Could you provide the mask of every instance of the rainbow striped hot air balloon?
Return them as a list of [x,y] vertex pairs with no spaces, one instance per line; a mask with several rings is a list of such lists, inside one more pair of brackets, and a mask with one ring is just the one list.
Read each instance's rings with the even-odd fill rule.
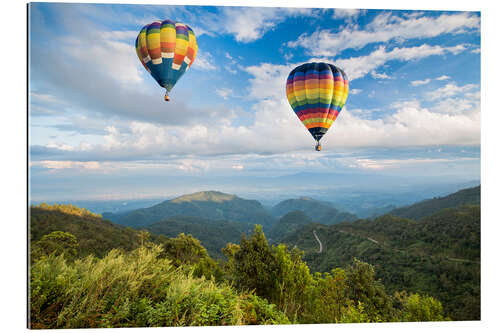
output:
[[321,150],[321,146],[319,142],[323,136],[331,126],[337,117],[345,103],[347,98],[349,85],[347,76],[343,70],[331,64],[325,63],[307,63],[297,67],[290,72],[287,80],[286,91],[288,100],[295,113],[300,120],[309,131],[317,143],[316,150]]
[[161,21],[156,21],[143,27],[137,36],[135,44],[137,54],[139,59],[146,69],[160,85],[166,89],[165,100],[169,100],[168,94],[179,79],[193,63],[195,59],[197,51],[197,44],[195,35],[193,31],[188,25],[168,20]]

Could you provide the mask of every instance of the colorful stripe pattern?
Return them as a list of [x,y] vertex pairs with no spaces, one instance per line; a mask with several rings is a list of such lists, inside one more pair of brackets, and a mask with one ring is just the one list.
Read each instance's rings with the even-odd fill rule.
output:
[[327,131],[336,119],[347,99],[349,86],[347,75],[339,68],[333,65],[325,63],[307,63],[293,69],[288,76],[286,88],[287,98],[291,106],[295,113],[311,134],[318,142]]
[[137,36],[135,45],[137,54],[141,62],[146,69],[160,85],[170,92],[178,80],[194,62],[198,48],[195,35],[193,31],[188,25],[168,20],[156,21],[143,27]]

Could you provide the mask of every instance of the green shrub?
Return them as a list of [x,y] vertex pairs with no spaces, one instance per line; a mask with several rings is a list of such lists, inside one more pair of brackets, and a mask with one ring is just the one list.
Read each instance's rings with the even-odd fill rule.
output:
[[181,267],[176,268],[169,259],[161,256],[162,250],[161,246],[150,244],[127,253],[117,250],[111,250],[104,258],[100,259],[90,256],[69,264],[63,256],[50,255],[39,260],[31,267],[30,290],[31,305],[30,318],[32,328],[77,328],[165,326],[271,324],[289,324],[287,317],[266,301],[252,294],[238,294],[229,284],[218,284],[213,280],[193,277],[191,273],[186,274]]

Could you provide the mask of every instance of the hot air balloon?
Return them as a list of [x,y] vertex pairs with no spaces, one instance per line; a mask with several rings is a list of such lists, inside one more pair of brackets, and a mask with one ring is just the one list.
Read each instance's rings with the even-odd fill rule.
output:
[[166,89],[165,98],[166,102],[170,100],[168,94],[180,78],[194,62],[197,51],[197,44],[195,35],[193,31],[188,25],[167,19],[163,21],[156,21],[143,27],[137,36],[135,44],[137,55],[145,68],[157,82],[158,84]]
[[294,112],[316,141],[316,150],[321,151],[320,140],[328,130],[336,119],[347,99],[349,85],[347,76],[343,70],[331,64],[325,63],[307,63],[297,67],[290,72],[287,81],[286,90],[287,98]]

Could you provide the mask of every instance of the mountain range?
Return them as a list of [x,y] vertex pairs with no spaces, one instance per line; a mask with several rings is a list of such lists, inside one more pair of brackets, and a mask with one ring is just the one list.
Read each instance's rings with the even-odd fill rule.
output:
[[116,223],[137,228],[144,227],[171,217],[185,216],[194,217],[199,217],[214,220],[223,220],[246,223],[261,224],[266,231],[274,222],[274,217],[256,200],[250,200],[239,198],[238,196],[215,191],[205,191],[182,196],[171,200],[164,201],[151,207],[138,209],[123,213],[102,213],[104,217]]
[[353,221],[357,219],[356,215],[347,212],[341,211],[333,206],[333,204],[329,202],[317,200],[307,197],[302,197],[297,199],[290,199],[282,201],[273,207],[271,209],[271,214],[276,217],[281,217],[286,214],[293,211],[301,211],[314,221],[317,222],[329,225],[345,221]]
[[458,207],[462,205],[480,205],[480,186],[464,189],[443,197],[439,197],[422,201],[412,205],[395,209],[389,212],[391,215],[415,219],[419,219],[433,214],[443,209],[448,208]]

